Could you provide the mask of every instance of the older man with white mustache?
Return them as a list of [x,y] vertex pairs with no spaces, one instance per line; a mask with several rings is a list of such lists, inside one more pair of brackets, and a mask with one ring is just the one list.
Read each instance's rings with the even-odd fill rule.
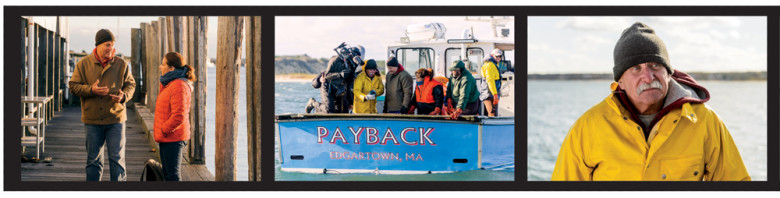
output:
[[665,45],[652,28],[642,23],[638,22],[624,30],[613,51],[614,61],[613,72],[615,81],[610,86],[612,93],[606,99],[583,114],[573,125],[563,143],[558,156],[552,180],[563,181],[592,181],[597,180],[630,181],[644,180],[659,181],[745,181],[750,179],[738,150],[725,124],[719,119],[717,114],[705,104],[710,98],[708,91],[690,76],[680,71],[672,69]]

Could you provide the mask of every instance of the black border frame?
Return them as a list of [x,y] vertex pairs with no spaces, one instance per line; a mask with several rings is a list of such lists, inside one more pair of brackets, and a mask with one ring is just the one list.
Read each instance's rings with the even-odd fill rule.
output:
[[[274,181],[274,149],[273,110],[262,113],[262,178],[261,182],[179,182],[22,182],[19,153],[19,135],[15,133],[4,133],[4,189],[14,191],[72,191],[76,190],[105,191],[135,191],[148,190],[229,191],[266,190],[283,191],[363,191],[386,190],[421,191],[476,191],[548,191],[555,190],[576,191],[609,190],[632,191],[642,190],[695,191],[707,190],[718,191],[728,190],[773,191],[780,190],[779,160],[780,148],[779,122],[772,121],[780,119],[778,105],[780,90],[778,83],[780,44],[780,6],[553,6],[4,6],[5,49],[4,76],[5,90],[15,90],[21,85],[18,76],[21,68],[13,66],[22,64],[18,58],[7,58],[21,56],[15,40],[21,36],[19,31],[10,31],[18,28],[18,19],[22,16],[165,16],[178,15],[226,16],[262,16],[262,67],[269,69],[262,73],[262,84],[274,84],[273,69],[275,16],[453,16],[476,15],[515,15],[515,35],[516,55],[515,67],[527,68],[527,21],[529,16],[765,16],[767,21],[767,109],[767,176],[767,181],[745,182],[571,182],[527,181],[527,146],[526,127],[516,127],[516,164],[515,181],[444,181],[440,182],[400,181],[387,182],[381,181],[344,181],[340,182],[302,181]],[[12,124],[19,120],[20,108],[5,108],[5,131],[21,131],[21,126]],[[515,109],[521,111],[514,120],[521,126],[527,126],[527,97],[516,97],[515,102],[520,105]],[[517,93],[527,93],[527,70],[521,69],[517,74]],[[19,105],[20,92],[5,92],[4,107],[14,107]],[[263,109],[274,109],[273,94],[263,94]],[[273,86],[269,86],[263,92],[274,92]]]

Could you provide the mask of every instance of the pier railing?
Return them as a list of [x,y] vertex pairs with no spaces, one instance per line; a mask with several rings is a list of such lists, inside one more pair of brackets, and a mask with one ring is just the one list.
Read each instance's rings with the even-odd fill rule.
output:
[[[52,97],[52,101],[45,104],[46,108],[47,121],[51,119],[53,112],[62,110],[64,90],[66,86],[64,79],[68,70],[66,62],[67,54],[67,39],[62,37],[59,30],[50,30],[37,23],[32,22],[25,18],[20,19],[20,30],[22,34],[20,49],[22,53],[22,62],[21,85],[20,90],[23,96]],[[23,109],[23,114],[27,114],[30,112]]]

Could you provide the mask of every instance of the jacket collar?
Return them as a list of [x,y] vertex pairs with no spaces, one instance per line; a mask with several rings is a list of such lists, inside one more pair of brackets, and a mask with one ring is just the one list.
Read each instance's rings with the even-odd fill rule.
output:
[[97,53],[96,49],[95,47],[90,55],[90,58],[96,63],[102,67],[105,68],[115,61],[114,59],[114,55],[116,51],[116,49],[114,49],[111,53],[111,58],[108,60],[103,60],[99,59]]
[[175,69],[166,73],[162,76],[160,78],[160,82],[163,86],[167,86],[169,82],[170,84],[173,80],[180,79],[184,80],[186,83],[187,79],[186,76],[188,71],[188,67],[174,67]]
[[375,73],[374,77],[372,78],[367,76],[365,69],[364,71],[359,73],[356,78],[358,79],[360,78],[364,78],[368,80],[369,81],[376,81],[378,79],[382,80],[381,79],[381,75],[380,77],[379,72]]
[[496,61],[492,56],[489,56],[489,58],[486,58],[485,61],[489,61],[492,62],[492,63],[497,65],[498,63],[497,59]]
[[[710,99],[710,95],[707,89],[697,83],[692,77],[685,73],[675,69],[669,84],[669,89],[662,108],[650,124],[643,129],[648,133],[656,123],[667,114],[673,110],[686,106],[689,108],[683,108],[681,116],[685,117],[695,122],[696,118],[694,112],[690,107],[689,103],[705,103]],[[636,109],[630,102],[624,91],[620,88],[617,82],[613,82],[610,87],[613,92],[614,101],[609,101],[610,106],[618,113],[623,113],[622,109],[624,108],[627,114],[637,123],[642,123],[638,117],[638,112]]]

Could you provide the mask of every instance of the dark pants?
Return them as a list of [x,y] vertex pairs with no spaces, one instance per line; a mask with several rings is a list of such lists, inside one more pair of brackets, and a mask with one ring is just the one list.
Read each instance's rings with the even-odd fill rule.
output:
[[163,170],[163,174],[166,181],[181,181],[181,166],[183,149],[187,143],[183,141],[176,141],[178,142],[159,143],[160,155],[161,162]]
[[329,100],[321,102],[314,102],[313,104],[315,113],[349,113],[349,109],[347,105],[349,105],[348,101],[343,97],[334,97]]
[[100,181],[103,173],[103,158],[104,154],[103,151],[107,149],[109,161],[110,173],[110,181],[126,181],[125,150],[125,122],[115,124],[101,125],[85,124],[86,136],[87,164],[85,168],[87,181]]
[[466,109],[463,109],[463,111],[461,115],[478,115],[479,111],[479,105],[481,101],[479,100],[475,100],[475,101],[466,105]]
[[416,102],[416,107],[417,115],[428,115],[435,110],[436,106],[435,103],[428,103]]

